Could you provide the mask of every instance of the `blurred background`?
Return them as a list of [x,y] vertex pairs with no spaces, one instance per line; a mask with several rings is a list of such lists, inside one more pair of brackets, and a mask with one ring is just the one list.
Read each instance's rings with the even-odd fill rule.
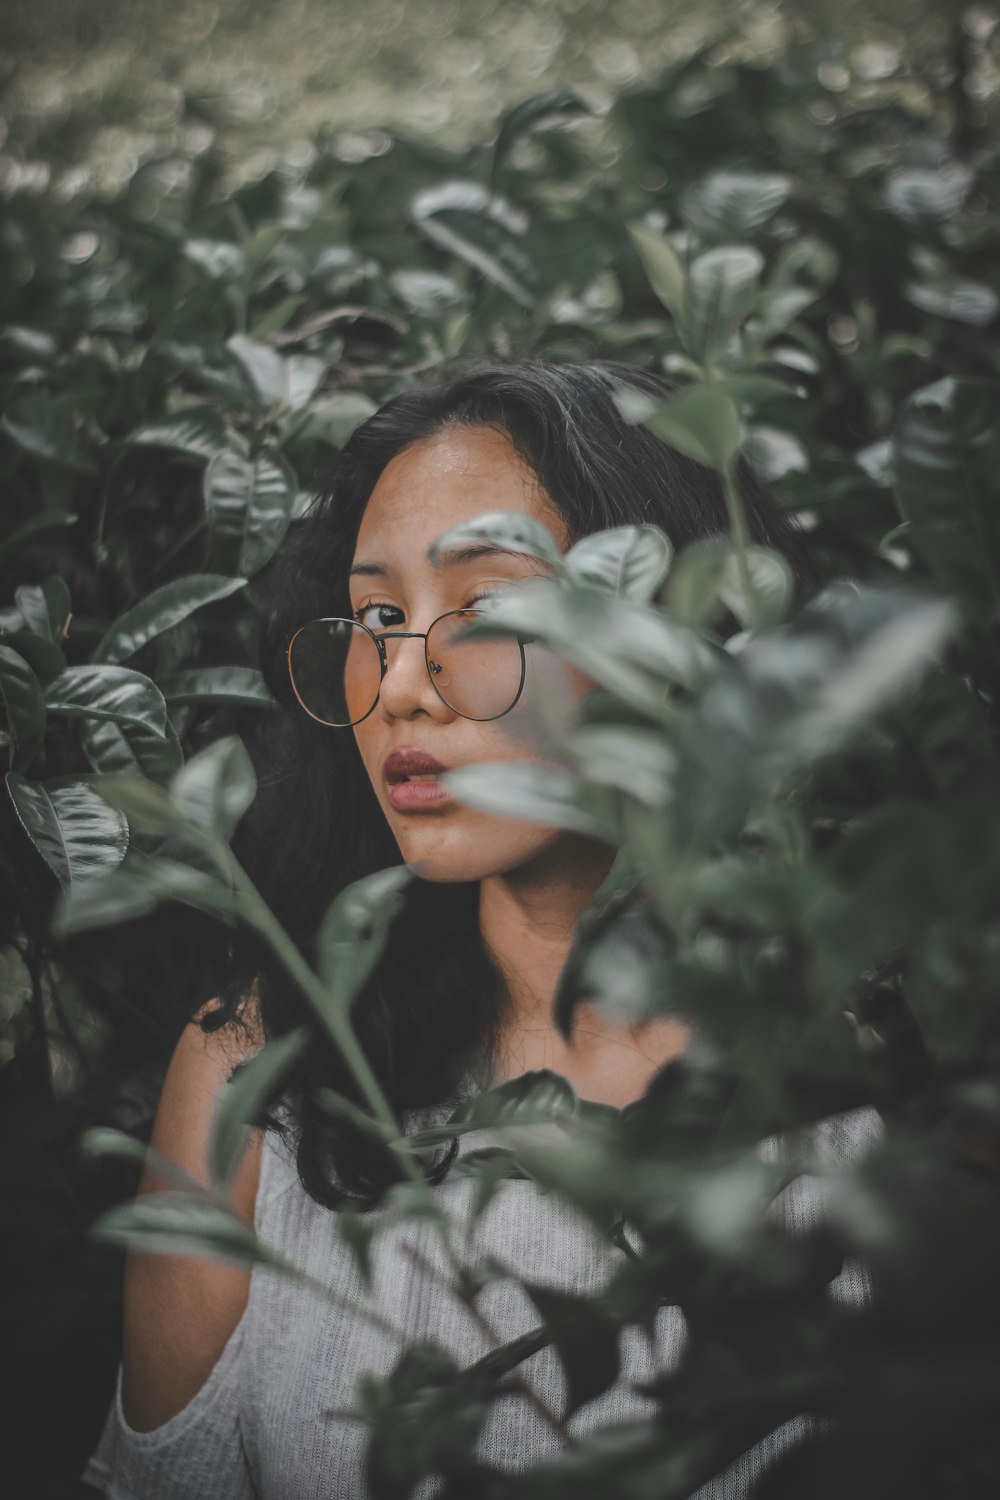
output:
[[42,185],[55,176],[69,192],[88,184],[111,190],[123,183],[155,141],[187,154],[205,150],[213,139],[235,154],[241,173],[261,175],[278,156],[310,155],[315,136],[334,134],[346,159],[374,148],[357,135],[383,127],[458,145],[520,100],[549,87],[573,88],[600,111],[624,88],[652,80],[667,67],[717,40],[716,65],[742,60],[763,66],[806,53],[820,58],[820,83],[833,99],[849,91],[858,104],[880,105],[895,98],[919,114],[956,75],[956,55],[975,51],[962,111],[973,120],[989,108],[1000,86],[1000,60],[989,44],[996,22],[995,7],[948,0],[684,0],[307,0],[183,0],[168,7],[153,0],[107,0],[89,7],[66,0],[8,0],[5,11],[2,185]]
[[[101,655],[108,631],[179,581],[253,581],[307,505],[353,426],[389,396],[446,371],[454,360],[515,355],[621,359],[687,377],[692,363],[640,263],[625,226],[642,221],[686,257],[730,244],[757,246],[767,270],[741,372],[765,372],[770,404],[750,429],[756,469],[813,538],[830,572],[882,583],[910,570],[954,591],[953,565],[976,584],[991,555],[954,515],[952,546],[914,547],[894,497],[894,422],[910,393],[956,378],[990,383],[1000,371],[1000,2],[945,0],[212,0],[6,0],[0,61],[0,629],[49,686],[63,666],[130,660],[170,712],[168,739],[51,714],[8,745],[29,790],[135,764],[161,783],[191,754],[231,732],[249,738],[271,700],[258,676],[252,590],[203,590],[118,656]],[[120,1258],[87,1238],[97,1212],[134,1191],[135,1164],[81,1163],[79,1136],[91,1124],[148,1136],[169,1052],[193,1008],[211,993],[218,938],[176,907],[69,943],[51,937],[50,918],[66,870],[0,798],[0,1287],[0,1338],[20,1376],[0,1484],[13,1494],[71,1500],[106,1409],[119,1357]],[[254,436],[274,448],[277,501],[239,514],[239,545],[205,478],[207,461]],[[926,955],[924,986],[950,1018],[976,982],[994,1010],[1000,949],[993,912],[943,960]],[[997,643],[982,635],[962,667],[998,710]],[[879,780],[855,778],[844,794],[845,817],[881,797]],[[884,784],[914,797],[927,794],[916,770],[892,766]],[[937,1426],[954,1420],[927,1356]],[[948,495],[935,469],[922,499]],[[984,446],[983,487],[1000,471]],[[977,1057],[974,1027],[954,1053]]]

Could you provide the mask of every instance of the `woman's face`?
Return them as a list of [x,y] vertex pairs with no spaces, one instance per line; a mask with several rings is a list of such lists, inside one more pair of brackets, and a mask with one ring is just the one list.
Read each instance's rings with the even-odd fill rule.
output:
[[[460,523],[492,510],[521,511],[546,525],[564,550],[569,542],[566,525],[531,468],[518,456],[508,436],[484,427],[454,427],[412,445],[389,462],[373,490],[360,525],[350,577],[351,606],[355,616],[377,633],[395,630],[425,632],[438,617],[450,611],[476,607],[479,600],[507,586],[547,572],[544,565],[524,555],[493,550],[471,557],[445,555],[438,569],[428,559],[429,544]],[[509,713],[486,723],[463,717],[442,701],[427,672],[422,639],[387,640],[388,665],[375,709],[352,730],[367,773],[404,860],[428,880],[468,881],[511,872],[544,857],[546,864],[563,849],[571,859],[576,837],[540,824],[497,816],[460,804],[435,783],[420,785],[404,780],[406,752],[422,752],[449,769],[485,762],[537,760],[529,728],[534,693],[553,690],[551,671],[559,670],[569,694],[577,697],[590,684],[570,667],[549,666],[542,683],[529,658],[523,693]]]

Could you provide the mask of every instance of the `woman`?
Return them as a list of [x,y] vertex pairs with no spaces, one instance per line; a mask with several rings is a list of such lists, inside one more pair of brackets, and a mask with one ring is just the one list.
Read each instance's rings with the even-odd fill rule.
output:
[[[239,851],[278,916],[305,949],[335,892],[358,877],[403,860],[418,872],[384,956],[356,1006],[357,1029],[388,1100],[409,1125],[443,1119],[467,1092],[544,1066],[565,1075],[583,1098],[621,1107],[641,1096],[655,1073],[685,1046],[684,1028],[667,1018],[619,1027],[584,1005],[569,1044],[555,1028],[550,1005],[576,924],[607,872],[612,852],[597,840],[459,805],[435,779],[447,767],[535,757],[528,732],[537,681],[441,673],[450,617],[545,569],[526,555],[472,547],[432,565],[426,550],[437,537],[484,511],[520,511],[549,527],[564,550],[580,536],[616,525],[654,522],[679,546],[729,527],[717,477],[621,418],[613,396],[626,386],[662,396],[664,381],[623,367],[528,364],[478,369],[441,388],[395,398],[351,436],[320,506],[297,529],[264,583],[264,662],[274,693],[287,706],[259,751],[260,791]],[[123,1379],[101,1446],[85,1477],[119,1499],[362,1496],[365,1428],[344,1416],[361,1373],[387,1374],[400,1349],[363,1317],[262,1272],[188,1258],[130,1255],[126,1279]],[[234,1202],[263,1238],[349,1300],[363,1293],[329,1210],[349,1201],[372,1207],[399,1173],[391,1153],[320,1106],[319,1089],[355,1092],[338,1056],[318,1027],[284,1094],[286,1131],[255,1132],[233,1185]],[[212,1106],[234,1066],[261,1042],[308,1018],[293,988],[262,952],[243,952],[223,1002],[205,1008],[183,1034],[167,1074],[152,1144],[203,1182]],[[608,1254],[567,1211],[521,1182],[508,1182],[479,1229],[483,1251],[579,1290],[608,1275]],[[373,1300],[411,1338],[434,1337],[468,1365],[490,1346],[462,1308],[406,1254],[406,1236],[386,1234],[378,1244]],[[557,1443],[536,1401],[497,1403],[481,1440],[481,1456],[500,1467],[523,1467]],[[747,472],[740,476],[751,539],[784,553],[802,596],[819,580],[803,539]],[[506,1341],[539,1322],[506,1282],[491,1289],[493,1329]],[[337,647],[329,631],[346,633],[368,665],[344,693],[323,696]],[[581,1413],[587,1424],[639,1409],[638,1398],[619,1387]],[[545,1349],[524,1370],[558,1408],[559,1366]],[[469,1184],[449,1178],[436,1189],[460,1217]],[[664,1308],[659,1328],[664,1359],[677,1347],[678,1319]],[[649,1372],[636,1343],[625,1366],[635,1378]],[[578,696],[588,684],[567,666],[564,690]],[[357,621],[355,627],[314,624],[333,618]],[[383,636],[384,671],[371,636]],[[163,1185],[147,1173],[145,1192]]]

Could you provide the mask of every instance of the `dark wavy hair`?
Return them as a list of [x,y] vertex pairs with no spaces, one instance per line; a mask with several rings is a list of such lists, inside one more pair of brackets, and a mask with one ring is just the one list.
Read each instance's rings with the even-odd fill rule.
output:
[[[661,398],[675,387],[660,376],[614,363],[571,365],[534,361],[474,367],[448,383],[394,397],[352,433],[310,515],[298,523],[255,589],[262,614],[261,660],[270,688],[282,705],[252,747],[259,777],[259,794],[239,833],[236,851],[282,924],[310,956],[320,918],[343,886],[401,860],[366,774],[351,734],[320,726],[297,708],[288,683],[285,650],[296,627],[310,618],[350,613],[347,578],[362,513],[382,470],[400,451],[448,426],[488,427],[506,433],[565,518],[573,539],[610,527],[648,522],[661,526],[677,547],[729,529],[719,477],[621,416],[613,396],[627,387]],[[504,989],[478,929],[477,884],[441,884],[413,881],[383,956],[353,1010],[357,1035],[398,1118],[421,1108],[457,1104],[468,1077],[489,1079],[504,1011]],[[314,1199],[332,1208],[350,1200],[373,1206],[400,1173],[391,1151],[322,1105],[326,1087],[361,1102],[341,1058],[293,983],[268,953],[243,938],[233,946],[221,1004],[201,1023],[211,1030],[239,1016],[246,995],[254,992],[265,1037],[273,1038],[304,1022],[314,1036],[282,1088],[303,1187]],[[808,541],[742,462],[738,474],[751,539],[781,553],[790,565],[800,600],[815,591],[822,579]],[[448,1166],[448,1156],[430,1171],[434,1179]]]

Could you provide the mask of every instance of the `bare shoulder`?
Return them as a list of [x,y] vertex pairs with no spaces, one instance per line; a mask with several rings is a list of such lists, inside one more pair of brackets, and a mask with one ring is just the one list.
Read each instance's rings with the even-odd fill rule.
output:
[[[207,1379],[246,1307],[251,1277],[247,1269],[193,1256],[157,1255],[129,1251],[125,1277],[123,1403],[128,1423],[142,1432],[158,1427],[188,1404]],[[243,1004],[238,1019],[208,1033],[198,1023],[212,1001],[185,1027],[172,1056],[163,1087],[151,1141],[157,1151],[203,1184],[209,1184],[208,1145],[215,1105],[234,1068],[262,1046],[264,1039],[253,998]],[[231,1188],[234,1206],[251,1224],[254,1217],[263,1135],[253,1130]],[[149,1168],[140,1183],[140,1194],[157,1192],[170,1185]]]
[[[212,1032],[201,1029],[200,1020],[217,1005],[209,1001],[184,1029],[173,1054],[164,1082],[151,1142],[158,1151],[203,1183],[208,1185],[208,1144],[216,1102],[235,1068],[262,1047],[264,1038],[255,1001],[252,996],[242,1003],[237,1019]],[[262,1137],[254,1131],[234,1183],[234,1203],[249,1220],[253,1219]],[[151,1171],[139,1191],[148,1191],[167,1186]]]

